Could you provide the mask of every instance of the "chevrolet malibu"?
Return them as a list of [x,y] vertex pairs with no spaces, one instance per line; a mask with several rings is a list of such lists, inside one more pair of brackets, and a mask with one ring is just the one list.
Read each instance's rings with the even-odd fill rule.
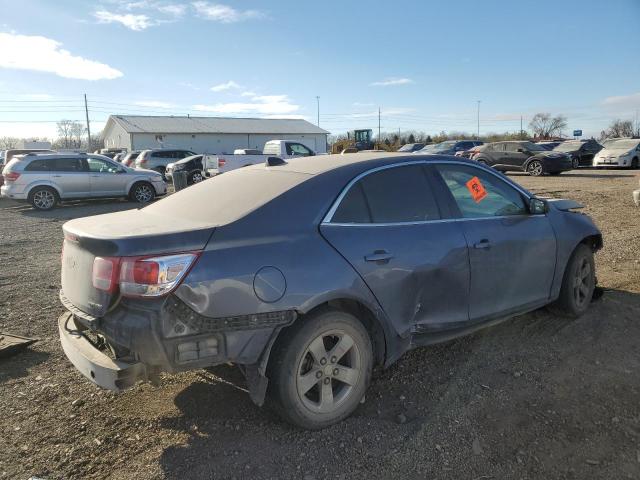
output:
[[177,372],[230,362],[242,366],[252,400],[260,406],[266,401],[289,422],[308,429],[324,428],[349,416],[363,399],[375,365],[388,366],[414,347],[452,339],[546,305],[573,318],[586,312],[595,287],[594,253],[602,246],[601,233],[588,216],[573,211],[581,206],[570,200],[542,200],[486,165],[448,156],[365,153],[352,156],[315,157],[285,161],[271,156],[265,164],[238,169],[196,185],[141,209],[73,220],[64,224],[61,301],[68,311],[58,319],[59,332],[65,354],[81,373],[101,387],[119,391],[141,380],[153,380],[161,372]]

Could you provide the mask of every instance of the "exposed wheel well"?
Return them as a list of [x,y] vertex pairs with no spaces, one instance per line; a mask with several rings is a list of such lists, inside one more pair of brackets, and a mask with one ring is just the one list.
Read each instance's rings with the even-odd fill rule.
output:
[[46,184],[39,184],[30,188],[27,195],[27,198],[31,198],[31,196],[36,189],[41,188],[46,188],[53,191],[57,196],[59,200],[61,198],[61,194],[56,187]]
[[594,234],[596,235],[591,235],[584,238],[579,244],[584,244],[590,247],[594,253],[599,250],[603,247],[603,240],[601,234]]
[[385,335],[382,327],[371,310],[361,303],[355,300],[343,298],[344,299],[334,299],[316,306],[297,321],[304,321],[304,318],[323,308],[332,307],[350,313],[355,317],[363,324],[370,336],[374,352],[374,365],[384,364],[386,356],[386,344]]
[[151,188],[152,188],[155,194],[155,189],[151,182],[144,180],[138,180],[133,183],[129,189],[128,194],[128,198],[133,198],[133,193],[135,188],[139,185],[143,184],[147,185]]

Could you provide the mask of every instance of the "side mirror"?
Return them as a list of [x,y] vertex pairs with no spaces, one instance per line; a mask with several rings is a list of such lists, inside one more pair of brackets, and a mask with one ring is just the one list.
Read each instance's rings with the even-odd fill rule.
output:
[[534,215],[543,214],[547,214],[547,203],[543,200],[534,197],[529,200],[529,209],[530,213]]

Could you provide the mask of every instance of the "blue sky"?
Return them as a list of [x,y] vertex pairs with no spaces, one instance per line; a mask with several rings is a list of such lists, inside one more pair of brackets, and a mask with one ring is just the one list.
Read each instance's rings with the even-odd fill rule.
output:
[[481,133],[519,130],[521,114],[525,124],[536,111],[568,116],[568,131],[579,127],[588,135],[597,135],[613,118],[634,119],[640,104],[640,0],[539,0],[533,1],[477,0],[366,2],[327,0],[322,2],[234,0],[180,2],[176,0],[20,0],[0,0],[0,135],[55,135],[55,121],[64,118],[83,120],[82,95],[87,93],[93,132],[99,130],[110,113],[251,116],[300,116],[316,122],[316,96],[320,96],[320,125],[335,134],[353,128],[377,128],[377,108],[382,108],[382,131],[417,130],[428,131],[475,131],[477,100],[481,100]]

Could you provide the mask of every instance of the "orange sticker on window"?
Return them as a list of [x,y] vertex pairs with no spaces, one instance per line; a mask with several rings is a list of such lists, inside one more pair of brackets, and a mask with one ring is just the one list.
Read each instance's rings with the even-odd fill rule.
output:
[[487,193],[484,187],[480,181],[479,178],[475,176],[467,182],[466,181],[466,185],[474,201],[477,203],[481,202],[487,195]]

